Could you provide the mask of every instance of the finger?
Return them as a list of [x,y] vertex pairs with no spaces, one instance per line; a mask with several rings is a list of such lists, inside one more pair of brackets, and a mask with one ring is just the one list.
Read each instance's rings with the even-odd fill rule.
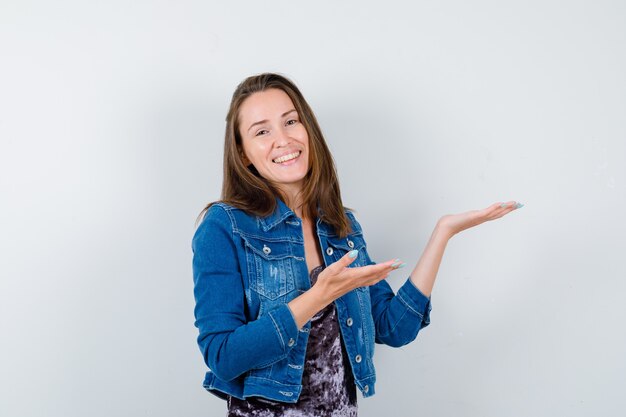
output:
[[508,201],[506,202],[499,202],[495,203],[490,206],[493,212],[496,212],[509,209],[510,207],[514,206],[515,202],[516,201]]
[[504,214],[508,208],[505,208],[504,203],[500,202],[496,202],[485,208],[481,210],[475,210],[475,216],[476,224],[482,223],[486,221],[494,220]]
[[489,218],[489,217],[503,209],[502,202],[497,202],[481,210],[478,210],[479,216],[483,217],[484,218]]
[[520,203],[515,201],[508,201],[510,202],[502,203],[502,209],[504,213],[506,213],[520,208],[524,205]]
[[491,213],[490,220],[496,219],[501,217],[511,212],[512,211],[522,207],[524,205],[515,201],[507,201],[509,202],[500,203],[498,209]]
[[382,281],[388,278],[390,274],[390,272],[384,272],[384,273],[377,275],[373,277],[369,280],[367,285],[375,285],[381,281]]
[[347,253],[338,260],[331,265],[331,268],[333,268],[338,272],[352,263],[357,258],[358,254],[358,250],[355,249]]
[[514,208],[516,203],[516,201],[508,201],[503,203],[499,206],[502,208],[508,209],[509,208]]
[[394,270],[406,266],[399,258],[395,258],[390,260],[380,263],[368,265],[369,270],[366,272],[374,274],[388,273]]
[[402,268],[406,266],[406,264],[402,262],[399,258],[397,258],[392,261],[387,261],[385,264],[389,263],[387,262],[392,262],[390,265],[391,271]]
[[358,267],[348,268],[342,273],[347,274],[347,278],[352,278],[360,280],[368,280],[379,276],[382,274],[388,274],[394,270],[406,266],[400,261],[399,257],[382,263],[374,264]]

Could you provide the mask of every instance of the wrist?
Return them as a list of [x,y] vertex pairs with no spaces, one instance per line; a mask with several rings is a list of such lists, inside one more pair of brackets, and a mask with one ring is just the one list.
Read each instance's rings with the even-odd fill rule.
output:
[[326,293],[323,287],[317,283],[311,287],[308,292],[309,297],[318,309],[318,311],[324,308],[333,301]]
[[432,234],[432,238],[439,239],[446,241],[450,240],[456,233],[450,226],[443,221],[441,218],[436,224]]

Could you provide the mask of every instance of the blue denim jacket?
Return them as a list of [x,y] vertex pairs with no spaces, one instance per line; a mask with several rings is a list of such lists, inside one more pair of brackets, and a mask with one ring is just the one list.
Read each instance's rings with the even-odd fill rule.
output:
[[[311,287],[305,257],[303,233],[300,219],[277,197],[278,208],[268,217],[258,217],[221,202],[210,207],[192,238],[195,309],[195,326],[199,329],[198,344],[208,369],[203,385],[210,392],[224,399],[229,395],[242,399],[253,395],[283,402],[297,402],[300,392],[310,321],[299,330],[287,303]],[[385,279],[374,285],[357,288],[334,301],[340,328],[356,384],[365,398],[374,395],[376,378],[373,357],[375,343],[398,347],[413,341],[419,330],[429,325],[430,301],[408,278],[395,295]],[[344,238],[337,237],[330,225],[318,220],[316,230],[326,266],[335,262],[352,249],[358,249],[358,257],[349,267],[375,264],[368,255],[361,227],[352,213],[346,210],[353,232]]]

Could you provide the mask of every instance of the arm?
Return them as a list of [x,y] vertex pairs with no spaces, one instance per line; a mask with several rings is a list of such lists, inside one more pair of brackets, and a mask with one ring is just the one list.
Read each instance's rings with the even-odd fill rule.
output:
[[372,285],[383,279],[392,271],[398,268],[394,259],[378,264],[371,263],[366,267],[348,268],[357,256],[356,251],[351,251],[321,272],[315,285],[304,293],[288,303],[299,329],[318,312],[332,302],[344,294],[358,287]]
[[410,278],[414,285],[425,295],[430,296],[443,255],[448,241],[455,235],[466,229],[473,227],[488,221],[497,219],[514,210],[524,206],[513,201],[505,203],[495,203],[485,209],[479,210],[474,210],[458,214],[444,216],[437,222],[436,226],[422,255],[412,273]]
[[421,329],[427,326],[430,322],[429,314],[431,309],[430,297],[441,261],[448,242],[454,235],[466,229],[503,216],[513,210],[522,207],[514,202],[496,203],[482,210],[475,210],[459,214],[443,216],[437,223],[424,250],[422,255],[406,283],[399,289],[398,294],[394,297],[393,292],[386,281],[381,281],[376,285],[369,288],[372,299],[372,312],[376,326],[377,342],[395,346],[401,346],[414,340]]
[[251,369],[266,366],[285,357],[295,343],[290,346],[289,339],[297,340],[299,333],[289,308],[285,304],[271,311],[256,320],[248,322],[245,316],[245,300],[243,280],[238,260],[236,245],[229,216],[220,206],[212,206],[192,238],[194,293],[196,304],[194,309],[195,325],[199,330],[198,343],[206,364],[218,378],[228,381]]
[[430,297],[441,261],[447,244],[452,235],[438,222],[433,231],[421,257],[410,276],[411,281],[425,296]]
[[231,380],[251,369],[265,367],[286,357],[293,347],[297,346],[299,331],[310,318],[338,297],[357,287],[379,281],[398,266],[392,266],[394,260],[357,269],[346,267],[355,259],[346,254],[343,258],[329,266],[321,273],[315,286],[286,304],[281,305],[255,320],[248,322],[244,312],[246,307],[244,284],[237,255],[237,244],[241,244],[233,235],[232,227],[228,213],[220,206],[211,206],[192,239],[195,307],[195,325],[199,330],[198,343],[206,364],[218,378],[226,381]]

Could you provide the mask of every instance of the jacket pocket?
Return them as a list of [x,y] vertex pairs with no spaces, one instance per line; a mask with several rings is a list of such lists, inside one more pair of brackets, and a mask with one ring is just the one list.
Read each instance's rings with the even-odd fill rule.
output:
[[290,241],[264,239],[254,236],[246,236],[242,235],[246,246],[246,254],[248,266],[250,288],[263,298],[274,301],[282,299],[286,295],[295,289],[295,281],[296,261],[303,260],[303,258],[293,255],[292,245]]
[[361,234],[353,234],[344,238],[340,238],[335,236],[328,236],[326,237],[328,244],[332,249],[332,255],[335,261],[339,260],[342,257],[348,252],[354,249],[358,250],[358,254],[357,259],[351,263],[349,267],[363,266],[367,265],[366,246],[365,242]]

